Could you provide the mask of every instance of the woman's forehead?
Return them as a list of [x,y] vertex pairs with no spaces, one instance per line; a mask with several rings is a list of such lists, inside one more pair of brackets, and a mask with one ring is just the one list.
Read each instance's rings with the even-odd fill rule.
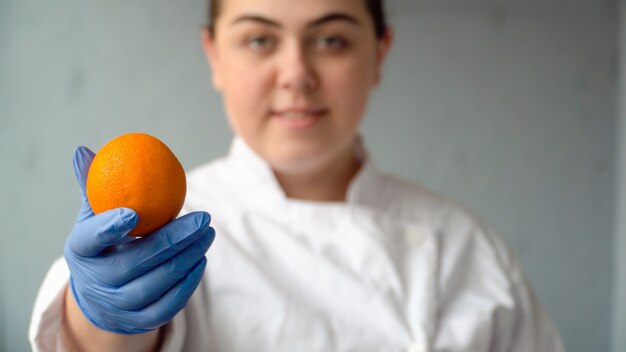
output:
[[307,25],[328,17],[334,17],[337,19],[353,20],[359,22],[369,17],[368,11],[364,0],[221,0],[220,13],[219,17],[216,21],[229,26],[243,18],[259,18],[266,19],[279,24],[290,24]]

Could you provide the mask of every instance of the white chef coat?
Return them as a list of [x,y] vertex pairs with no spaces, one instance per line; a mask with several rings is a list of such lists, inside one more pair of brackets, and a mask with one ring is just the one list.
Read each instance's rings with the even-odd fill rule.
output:
[[[493,351],[534,352],[563,350],[558,334],[524,278],[519,264],[501,238],[461,207],[414,184],[383,174],[365,156],[363,166],[350,185],[346,202],[314,202],[290,199],[285,196],[268,165],[237,137],[228,156],[199,167],[188,175],[188,192],[183,212],[209,210],[217,236],[207,255],[208,263],[203,280],[185,308],[167,326],[163,351]],[[64,350],[58,335],[63,305],[63,291],[69,276],[66,263],[60,258],[49,271],[35,303],[29,336],[34,351]],[[355,147],[363,151],[360,140]]]

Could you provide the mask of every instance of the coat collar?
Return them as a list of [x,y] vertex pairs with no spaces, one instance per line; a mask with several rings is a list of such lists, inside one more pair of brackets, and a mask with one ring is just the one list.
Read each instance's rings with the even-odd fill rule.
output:
[[347,198],[345,202],[330,202],[306,201],[288,198],[282,189],[268,163],[255,153],[244,141],[241,137],[237,136],[233,139],[227,158],[227,162],[231,169],[232,175],[236,175],[241,186],[249,190],[254,197],[265,202],[272,201],[295,204],[322,205],[340,205],[347,204],[374,205],[381,187],[382,175],[372,161],[361,137],[356,138],[354,145],[357,155],[361,160],[361,167],[348,186]]

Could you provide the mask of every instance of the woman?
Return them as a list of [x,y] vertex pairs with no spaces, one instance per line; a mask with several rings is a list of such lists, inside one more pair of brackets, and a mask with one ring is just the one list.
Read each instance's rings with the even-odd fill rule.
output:
[[[521,269],[499,237],[459,207],[417,186],[380,173],[369,159],[357,131],[372,89],[379,84],[383,62],[392,43],[392,33],[386,25],[381,1],[353,0],[223,0],[213,2],[211,24],[202,34],[203,46],[213,73],[213,84],[222,95],[230,123],[237,137],[228,156],[190,172],[184,215],[144,240],[127,243],[125,236],[136,223],[134,211],[125,209],[94,216],[83,195],[83,209],[67,241],[64,260],[55,263],[44,284],[33,314],[31,338],[35,350],[67,349],[116,351],[129,350],[303,351],[562,351],[557,333],[524,280]],[[76,150],[75,167],[81,189],[93,154],[85,148]],[[206,211],[211,210],[218,240],[204,259],[214,236]]]

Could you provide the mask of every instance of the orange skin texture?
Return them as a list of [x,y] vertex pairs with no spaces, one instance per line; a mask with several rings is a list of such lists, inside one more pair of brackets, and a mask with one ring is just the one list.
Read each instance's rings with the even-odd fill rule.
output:
[[138,214],[138,222],[135,228],[130,232],[129,236],[146,236],[176,218],[182,208],[186,194],[186,176],[182,166],[174,154],[165,144],[155,137],[142,133],[128,133],[120,136],[110,141],[99,150],[90,167],[87,179],[86,188],[87,197],[94,213],[98,214],[108,210],[123,207],[132,209]]

